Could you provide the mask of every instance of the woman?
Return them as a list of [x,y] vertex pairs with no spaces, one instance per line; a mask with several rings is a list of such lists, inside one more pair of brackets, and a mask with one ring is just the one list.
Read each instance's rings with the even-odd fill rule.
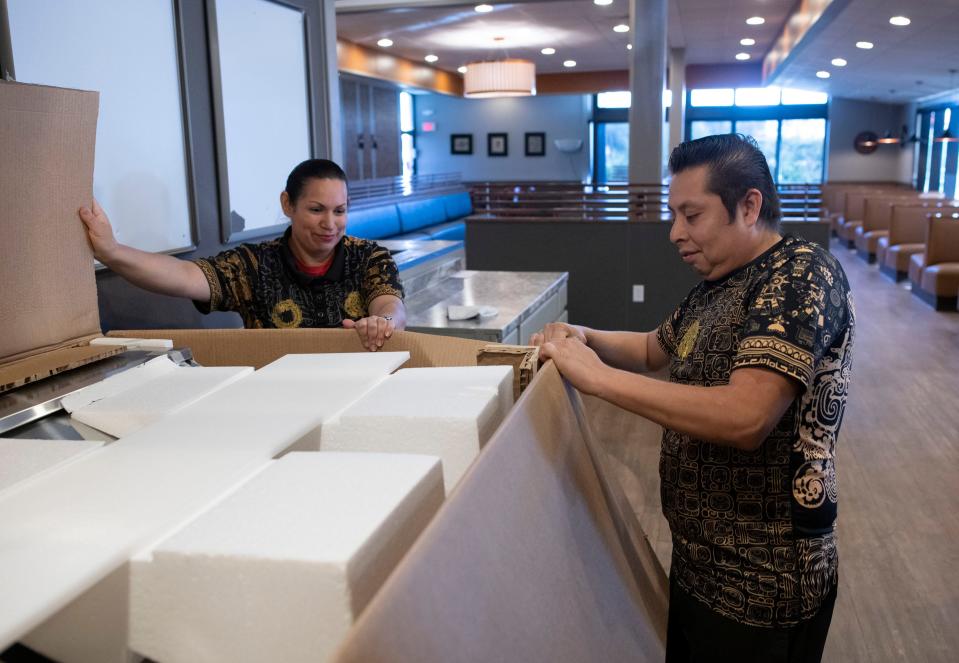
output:
[[373,242],[345,235],[348,199],[346,175],[336,163],[323,159],[310,159],[296,166],[287,179],[286,189],[279,195],[283,211],[292,224],[281,238],[254,244],[244,244],[211,258],[188,261],[161,254],[145,252],[117,242],[107,216],[97,203],[79,210],[96,258],[133,284],[156,293],[191,298],[199,311],[234,311],[240,314],[247,328],[342,327],[356,329],[365,348],[376,352],[396,329],[404,329],[406,319],[397,267],[386,249]]

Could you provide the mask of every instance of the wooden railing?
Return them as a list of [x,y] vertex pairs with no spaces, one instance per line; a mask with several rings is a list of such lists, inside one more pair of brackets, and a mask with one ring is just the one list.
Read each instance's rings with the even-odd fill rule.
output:
[[[577,182],[470,182],[469,186],[473,200],[474,214],[491,218],[544,218],[618,221],[667,220],[671,217],[668,208],[668,184],[614,183],[587,185]],[[779,192],[783,220],[796,221],[820,221],[822,213],[821,185],[816,184],[780,185]]]

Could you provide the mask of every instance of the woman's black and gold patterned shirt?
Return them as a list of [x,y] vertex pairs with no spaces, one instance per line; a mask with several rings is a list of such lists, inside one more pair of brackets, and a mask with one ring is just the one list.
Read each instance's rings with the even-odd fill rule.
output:
[[835,446],[847,399],[854,328],[854,311],[846,275],[834,257],[817,245],[788,236],[758,258],[718,281],[699,283],[657,332],[658,341],[670,359],[670,381],[701,386],[727,385],[732,370],[745,367],[761,367],[787,376],[801,385],[802,391],[763,443],[752,452],[706,442],[668,429],[664,431],[660,465],[662,507],[673,537],[672,575],[682,588],[720,614],[749,626],[784,627],[812,617],[836,582],[838,562],[835,533],[838,494],[835,467]]
[[289,247],[290,229],[281,237],[257,244],[246,244],[224,251],[212,258],[194,260],[207,278],[211,293],[210,303],[194,302],[200,312],[233,311],[239,313],[246,328],[341,327],[344,318],[356,320],[369,315],[369,305],[377,296],[390,295],[402,298],[403,294],[396,265],[387,250],[373,242],[345,235],[336,246],[333,261],[325,276],[313,277],[299,271]]

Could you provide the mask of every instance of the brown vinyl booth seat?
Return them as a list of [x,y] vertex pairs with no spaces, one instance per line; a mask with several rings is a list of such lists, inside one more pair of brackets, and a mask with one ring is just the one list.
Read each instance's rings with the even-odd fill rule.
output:
[[922,203],[916,202],[911,204],[907,203],[896,203],[891,206],[889,231],[887,236],[879,238],[877,246],[877,257],[881,272],[898,282],[908,277],[910,257],[914,254],[923,252],[925,248],[926,216],[937,205],[930,203]]
[[855,246],[860,257],[864,258],[870,264],[876,262],[880,238],[888,237],[892,207],[896,203],[916,202],[917,198],[916,194],[911,195],[883,196],[871,196],[865,199],[863,209],[862,224],[854,229],[853,234]]
[[909,274],[913,293],[938,310],[956,310],[959,291],[959,210],[948,212],[936,212],[926,215],[926,247],[924,252],[913,254],[910,259]]

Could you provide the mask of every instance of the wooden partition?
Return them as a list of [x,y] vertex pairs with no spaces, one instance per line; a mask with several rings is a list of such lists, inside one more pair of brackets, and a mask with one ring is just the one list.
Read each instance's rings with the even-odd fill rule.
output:
[[[565,271],[569,273],[567,308],[570,322],[598,328],[648,331],[658,326],[699,280],[699,276],[681,259],[669,239],[670,224],[658,221],[598,221],[579,218],[490,218],[476,216],[467,218],[466,255],[468,269],[527,271]],[[782,233],[801,236],[828,248],[829,226],[823,222],[783,221]]]
[[[668,200],[668,185],[660,183],[614,183],[587,185],[577,182],[474,182],[469,185],[473,199],[475,214],[491,218],[515,217],[526,218],[557,217],[613,221],[652,221],[669,219]],[[778,190],[783,220],[820,221],[822,214],[822,199],[819,185],[811,184],[780,185]]]

